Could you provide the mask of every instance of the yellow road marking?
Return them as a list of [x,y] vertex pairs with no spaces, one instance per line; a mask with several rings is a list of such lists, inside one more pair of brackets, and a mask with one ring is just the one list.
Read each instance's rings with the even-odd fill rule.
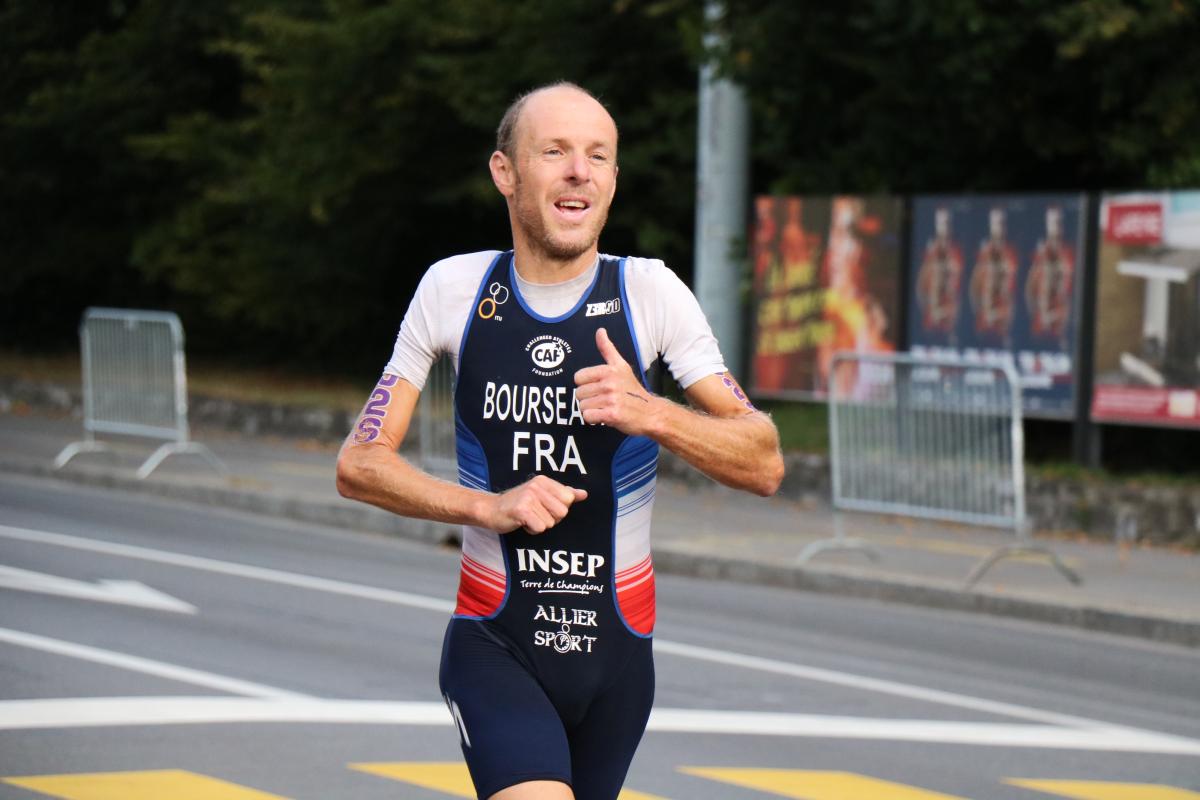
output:
[[214,778],[181,770],[155,770],[4,778],[3,782],[64,800],[175,800],[287,800],[279,796],[254,790]]
[[476,795],[473,783],[465,764],[441,762],[382,762],[349,764],[349,768],[459,797],[474,800]]
[[[464,764],[455,762],[387,762],[349,764],[350,768],[458,797],[474,800],[476,794],[468,770]],[[666,798],[625,789],[621,793],[618,800],[666,800]]]
[[892,800],[963,800],[955,797],[891,782],[844,772],[767,769],[747,769],[680,767],[681,772],[739,786],[763,791],[798,800],[878,800],[883,797]]
[[1200,793],[1156,784],[1128,783],[1088,781],[1009,779],[1007,783],[1041,792],[1082,800],[1200,800]]

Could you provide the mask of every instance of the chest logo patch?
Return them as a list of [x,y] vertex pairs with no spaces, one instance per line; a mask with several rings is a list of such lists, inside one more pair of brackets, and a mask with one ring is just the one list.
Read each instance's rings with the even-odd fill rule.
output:
[[621,309],[621,302],[618,297],[613,299],[596,303],[587,303],[585,317],[599,316],[620,313]]
[[544,334],[536,337],[527,344],[524,349],[530,356],[532,363],[532,372],[543,377],[549,377],[561,374],[563,370],[562,365],[572,350],[570,344],[560,337],[548,334]]

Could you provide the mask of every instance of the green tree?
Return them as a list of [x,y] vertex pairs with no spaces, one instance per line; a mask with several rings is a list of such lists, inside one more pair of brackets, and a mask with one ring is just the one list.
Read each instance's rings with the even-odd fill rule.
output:
[[160,129],[171,115],[184,109],[207,108],[219,114],[238,102],[237,72],[231,59],[206,53],[202,43],[227,20],[226,3],[150,2],[69,3],[46,0],[10,0],[0,7],[0,203],[0,239],[5,263],[0,271],[0,304],[5,308],[0,344],[40,348],[72,341],[81,309],[94,304],[125,305],[161,300],[165,288],[149,286],[130,265],[129,252],[135,233],[175,200],[180,175],[138,159],[128,148],[129,137]]
[[277,361],[288,357],[352,367],[382,364],[413,287],[428,263],[452,253],[508,245],[507,216],[485,168],[503,108],[522,90],[557,79],[576,80],[608,102],[622,128],[621,187],[603,247],[614,252],[636,251],[670,258],[677,268],[690,262],[698,14],[689,2],[641,4],[580,0],[557,3],[519,2],[325,0],[306,4],[262,2],[248,4],[241,25],[211,46],[214,51],[236,57],[246,78],[244,115],[225,120],[206,112],[176,116],[162,132],[136,139],[141,155],[197,176],[177,214],[141,233],[134,260],[150,276],[188,295],[246,351]]
[[728,40],[720,55],[724,68],[748,88],[754,111],[755,184],[760,191],[973,191],[1185,186],[1200,183],[1200,75],[1200,16],[1196,3],[1182,0],[1070,0],[1066,2],[971,0],[855,0],[837,4],[764,0],[728,0],[721,26]]

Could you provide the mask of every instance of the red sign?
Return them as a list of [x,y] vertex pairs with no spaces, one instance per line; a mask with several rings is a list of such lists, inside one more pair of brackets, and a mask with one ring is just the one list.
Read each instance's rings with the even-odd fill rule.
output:
[[1110,202],[1108,209],[1108,224],[1105,232],[1106,240],[1114,244],[1137,245],[1153,245],[1161,243],[1164,229],[1164,212],[1160,202],[1142,202],[1122,203]]
[[1188,389],[1167,389],[1098,385],[1093,396],[1092,416],[1096,421],[1139,422],[1155,424],[1194,425],[1200,424],[1200,391]]

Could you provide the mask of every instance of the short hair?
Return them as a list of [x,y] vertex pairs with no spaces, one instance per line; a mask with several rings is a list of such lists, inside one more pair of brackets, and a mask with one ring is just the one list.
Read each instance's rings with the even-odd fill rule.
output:
[[513,159],[517,125],[521,114],[527,101],[534,95],[540,92],[552,89],[563,88],[573,89],[595,100],[603,106],[599,99],[582,87],[572,82],[563,80],[534,88],[518,96],[509,106],[502,117],[497,130],[496,149],[505,154],[508,158]]

